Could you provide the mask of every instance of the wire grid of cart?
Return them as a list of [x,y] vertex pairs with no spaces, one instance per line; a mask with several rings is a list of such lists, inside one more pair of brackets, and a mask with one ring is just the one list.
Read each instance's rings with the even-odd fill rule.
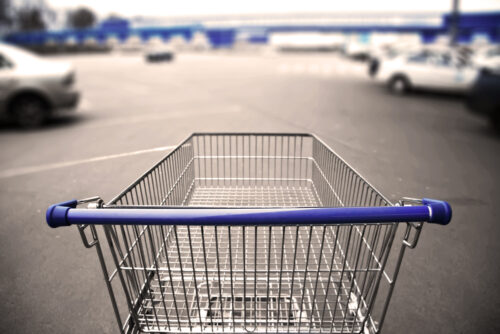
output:
[[[363,328],[374,294],[395,224],[335,226],[303,226],[184,226],[136,227],[116,226],[109,229],[132,309],[132,319],[142,331],[180,331],[321,332],[360,332]],[[387,201],[323,144],[311,136],[289,135],[201,135],[192,137],[115,200],[114,205],[159,205],[207,207],[308,207],[358,205],[387,205]]]
[[[380,266],[368,246],[368,241],[376,238],[377,230],[370,235],[364,227],[358,232],[355,228],[342,235],[339,227],[270,227],[269,228],[229,227],[224,228],[188,227],[172,227],[164,254],[160,253],[159,274],[152,279],[142,304],[138,319],[141,325],[154,331],[162,328],[168,330],[183,328],[199,331],[201,327],[217,331],[242,329],[248,331],[311,331],[360,332],[367,309],[365,299],[373,285]],[[345,260],[349,237],[353,245],[353,264]]]
[[[279,220],[262,223],[222,224],[217,222],[201,224],[109,224],[97,229],[99,222],[90,224],[92,243],[85,231],[89,225],[78,225],[86,247],[96,246],[117,320],[122,332],[259,333],[346,333],[377,332],[383,321],[404,250],[402,246],[392,278],[385,270],[398,224],[387,222],[378,223],[312,224],[306,220],[292,224],[281,224]],[[385,198],[320,140],[309,134],[194,134],[105,206],[111,212],[126,208],[132,215],[145,209],[222,208],[289,208],[376,207],[393,206]],[[381,281],[390,287],[381,300],[381,310],[375,316],[374,307]],[[413,225],[408,224],[403,242],[413,248],[408,239]],[[99,233],[104,233],[106,240],[98,239]]]

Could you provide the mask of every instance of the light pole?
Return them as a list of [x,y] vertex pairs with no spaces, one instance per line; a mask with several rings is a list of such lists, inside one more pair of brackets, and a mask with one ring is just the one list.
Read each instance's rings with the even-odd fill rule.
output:
[[449,23],[449,27],[450,45],[454,45],[457,43],[459,30],[459,0],[452,0],[452,11],[450,17]]

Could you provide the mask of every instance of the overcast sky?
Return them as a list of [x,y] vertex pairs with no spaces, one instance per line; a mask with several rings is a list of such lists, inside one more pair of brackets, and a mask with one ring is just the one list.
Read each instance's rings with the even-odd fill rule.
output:
[[[452,0],[419,0],[413,1],[403,0],[299,0],[274,1],[270,0],[248,0],[244,1],[232,0],[117,0],[45,0],[50,6],[60,9],[68,9],[83,6],[90,7],[102,17],[111,13],[121,14],[127,16],[135,16],[139,15],[150,16],[174,16],[240,14],[266,13],[327,12],[419,12],[425,11],[438,12],[450,11]],[[500,0],[460,0],[460,10],[465,11],[488,11],[495,10],[500,11]]]

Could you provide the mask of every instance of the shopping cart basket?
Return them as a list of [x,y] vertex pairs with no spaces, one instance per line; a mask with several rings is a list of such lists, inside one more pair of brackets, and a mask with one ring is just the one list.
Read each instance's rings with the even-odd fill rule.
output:
[[[426,199],[401,201],[394,206],[321,141],[310,134],[194,134],[105,206],[99,198],[61,203],[50,207],[47,212],[47,222],[52,227],[77,225],[86,247],[96,247],[120,332],[253,333],[371,333],[380,331],[405,250],[416,246],[423,222],[446,224],[451,220],[451,209],[446,202]],[[90,201],[88,209],[76,207]],[[397,237],[402,241],[392,245]],[[397,245],[400,251],[391,251]]]

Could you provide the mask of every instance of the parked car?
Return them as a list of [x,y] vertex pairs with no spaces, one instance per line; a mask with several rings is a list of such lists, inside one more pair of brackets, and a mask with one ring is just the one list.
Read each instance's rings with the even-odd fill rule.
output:
[[494,69],[500,69],[500,45],[491,46],[478,50],[473,56],[473,61],[476,66],[481,68]]
[[370,59],[370,48],[369,44],[356,41],[349,41],[344,47],[344,54],[348,57],[352,59],[362,61],[366,61]]
[[419,52],[417,51],[421,50],[421,46],[414,43],[393,43],[393,44],[380,47],[375,49],[371,52],[370,59],[368,63],[368,72],[371,77],[374,77],[378,70],[379,65],[381,61],[386,61],[406,54]]
[[465,93],[469,91],[478,74],[478,70],[471,64],[451,52],[435,52],[425,50],[414,53],[404,53],[392,58],[381,59],[376,66],[374,64],[370,69],[370,74],[377,80],[386,84],[391,91],[401,94],[409,91],[414,88],[430,90],[446,91],[458,93]]
[[402,54],[403,53],[399,50],[395,48],[391,47],[384,47],[374,51],[370,57],[368,64],[368,72],[371,77],[374,77],[378,70],[381,61],[386,60],[392,59]]
[[482,69],[467,98],[466,103],[469,110],[475,113],[489,118],[493,125],[498,130],[500,130],[500,70],[495,71],[490,69]]
[[149,62],[168,62],[173,61],[174,57],[174,53],[171,48],[159,46],[155,46],[146,50],[145,57],[146,61]]
[[75,72],[72,66],[66,62],[48,60],[16,47],[0,43],[0,118],[13,120],[22,127],[34,127],[39,126],[49,117],[54,114],[76,109],[79,98],[79,92],[74,88],[75,78]]

